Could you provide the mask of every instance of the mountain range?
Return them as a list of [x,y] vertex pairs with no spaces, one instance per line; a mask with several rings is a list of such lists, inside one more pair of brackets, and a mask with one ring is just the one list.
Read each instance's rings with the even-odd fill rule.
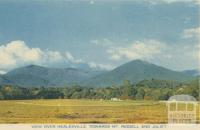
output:
[[183,73],[193,76],[200,76],[200,70],[198,69],[194,69],[192,70],[188,70],[182,71]]
[[57,86],[57,87],[77,84],[82,86],[101,87],[109,86],[114,85],[118,85],[122,84],[124,80],[130,80],[133,84],[143,80],[155,79],[164,80],[181,81],[185,81],[193,79],[197,75],[194,75],[185,71],[183,72],[174,71],[145,61],[139,60],[134,60],[118,67],[110,71],[85,70],[81,69],[69,68],[49,68],[35,65],[31,65],[19,68],[12,70],[6,74],[0,75],[0,85],[16,85],[26,87],[40,87],[42,86],[47,87],[51,87]]

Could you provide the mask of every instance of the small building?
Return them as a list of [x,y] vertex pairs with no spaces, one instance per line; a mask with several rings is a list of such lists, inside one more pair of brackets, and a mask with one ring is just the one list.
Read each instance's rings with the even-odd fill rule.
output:
[[105,101],[102,99],[100,99],[100,101]]
[[196,114],[197,102],[195,98],[191,96],[187,95],[175,95],[170,97],[167,102],[168,112],[168,123],[173,124],[192,124],[196,123]]
[[123,101],[121,99],[117,98],[111,98],[111,101]]

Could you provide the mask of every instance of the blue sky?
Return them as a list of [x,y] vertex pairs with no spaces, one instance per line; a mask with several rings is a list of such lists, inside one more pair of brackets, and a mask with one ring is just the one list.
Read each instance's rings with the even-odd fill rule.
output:
[[20,1],[16,0],[10,1],[0,1],[0,72],[5,72],[14,68],[30,64],[35,64],[52,67],[84,67],[88,66],[94,68],[111,69],[122,64],[135,59],[141,59],[175,70],[181,70],[197,68],[200,59],[199,51],[200,47],[198,41],[198,35],[200,34],[199,25],[199,3],[195,0],[152,0],[102,1],[98,0],[90,1],[63,1],[65,0],[53,1],[48,0]]

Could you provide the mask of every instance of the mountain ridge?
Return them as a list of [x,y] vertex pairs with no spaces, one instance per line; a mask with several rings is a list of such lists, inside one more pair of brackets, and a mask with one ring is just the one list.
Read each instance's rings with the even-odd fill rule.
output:
[[190,70],[186,70],[182,71],[183,73],[193,76],[200,76],[200,70],[198,69],[194,69]]
[[133,60],[133,61],[126,63],[116,68],[111,71],[97,76],[84,82],[83,84],[88,85],[106,86],[109,85],[119,85],[123,83],[123,80],[129,80],[134,83],[144,80],[153,79],[168,80],[183,81],[192,79],[192,77],[190,75],[184,74],[180,72],[168,69],[161,66],[156,65],[145,61],[139,60]]
[[[74,68],[51,68],[35,65],[28,65],[28,66],[17,68],[11,71],[4,75],[3,76],[9,79],[11,79],[11,84],[22,86],[28,86],[32,87],[36,85],[37,86],[61,86],[77,84],[81,81],[91,77],[91,76],[96,75],[100,73],[102,73],[105,71],[87,71]],[[38,84],[34,82],[39,82],[39,84]]]
[[121,85],[124,80],[130,80],[133,84],[143,80],[155,79],[162,80],[166,80],[183,81],[190,80],[193,78],[191,75],[176,71],[144,61],[140,60],[134,60],[119,66],[114,69],[110,71],[103,71],[83,70],[75,68],[50,68],[41,66],[33,65],[17,68],[3,75],[0,75],[0,84],[10,84],[29,87],[40,86],[50,87],[53,86],[58,86],[75,85],[75,84],[83,86],[100,87],[104,87],[114,85]]

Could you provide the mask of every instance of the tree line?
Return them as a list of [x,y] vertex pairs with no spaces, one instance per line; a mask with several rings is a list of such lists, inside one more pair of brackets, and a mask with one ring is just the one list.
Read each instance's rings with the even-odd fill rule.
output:
[[152,79],[153,80],[145,80],[140,82],[136,84],[132,84],[129,80],[124,80],[123,84],[119,86],[114,85],[102,88],[100,87],[94,88],[96,87],[86,87],[88,86],[83,87],[78,85],[75,85],[67,87],[35,87],[27,88],[18,86],[8,85],[1,85],[0,88],[0,100],[5,100],[28,99],[106,99],[108,100],[112,98],[118,98],[122,100],[130,99],[137,100],[168,100],[169,97],[173,95],[182,94],[187,94],[193,96],[197,99],[198,99],[199,93],[199,84],[198,80],[191,81],[187,83],[178,83],[170,81],[164,81]]

